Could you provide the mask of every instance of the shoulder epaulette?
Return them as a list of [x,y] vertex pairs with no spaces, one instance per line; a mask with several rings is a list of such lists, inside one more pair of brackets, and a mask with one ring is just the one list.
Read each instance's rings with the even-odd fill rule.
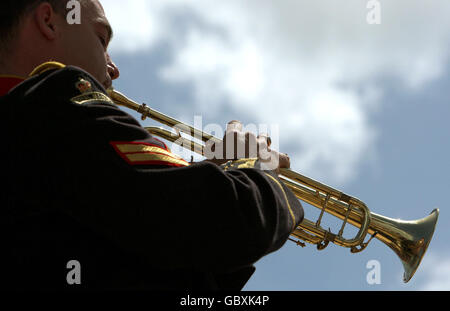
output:
[[41,74],[42,73],[49,70],[54,69],[61,69],[65,67],[67,67],[63,64],[58,62],[54,62],[53,61],[49,62],[46,62],[36,67],[29,75],[29,77],[30,77]]

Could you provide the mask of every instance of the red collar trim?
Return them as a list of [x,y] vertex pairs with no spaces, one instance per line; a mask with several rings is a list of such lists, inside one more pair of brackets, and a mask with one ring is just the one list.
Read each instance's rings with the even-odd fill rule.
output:
[[11,76],[0,76],[0,96],[4,96],[5,95],[13,88],[25,80],[25,79],[17,77]]

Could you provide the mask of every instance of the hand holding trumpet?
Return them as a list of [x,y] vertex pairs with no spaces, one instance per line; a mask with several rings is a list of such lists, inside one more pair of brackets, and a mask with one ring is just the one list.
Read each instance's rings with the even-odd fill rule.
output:
[[243,127],[240,121],[232,120],[227,125],[226,132],[221,143],[207,142],[205,155],[208,161],[220,165],[231,160],[237,160],[243,158],[258,158],[261,162],[264,168],[278,172],[280,168],[290,168],[290,160],[287,154],[281,153],[270,148],[271,144],[271,138],[266,134],[259,134],[257,137],[254,133],[248,132],[243,132]]

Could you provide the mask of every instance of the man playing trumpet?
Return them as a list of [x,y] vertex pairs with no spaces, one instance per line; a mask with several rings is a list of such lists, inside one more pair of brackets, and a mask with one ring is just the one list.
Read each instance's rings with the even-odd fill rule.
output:
[[[172,153],[163,142],[153,137],[131,116],[118,108],[105,92],[119,76],[119,70],[112,61],[107,50],[113,31],[98,0],[81,0],[81,24],[67,23],[67,0],[1,0],[0,5],[0,106],[3,110],[2,132],[4,136],[1,158],[6,186],[2,188],[3,226],[9,233],[4,237],[6,264],[2,274],[4,283],[11,289],[207,289],[242,289],[254,271],[254,263],[264,256],[279,249],[303,218],[303,207],[288,188],[281,183],[276,174],[278,168],[289,167],[288,156],[271,150],[266,138],[242,132],[239,122],[231,122],[223,142],[215,145],[227,158],[218,157],[190,165]],[[72,282],[67,263],[78,262],[77,282]],[[246,151],[240,160],[235,152],[240,148]],[[263,151],[271,157],[259,159]],[[259,148],[256,153],[251,150],[255,143]]]

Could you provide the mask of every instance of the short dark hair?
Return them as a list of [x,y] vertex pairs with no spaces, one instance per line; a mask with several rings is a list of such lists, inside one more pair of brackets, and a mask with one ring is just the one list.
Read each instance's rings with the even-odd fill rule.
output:
[[62,14],[66,11],[66,7],[68,0],[0,0],[0,55],[4,55],[9,49],[9,45],[17,33],[17,27],[19,26],[20,22],[27,12],[29,12],[35,8],[40,4],[46,2],[50,3],[55,11],[60,14]]

